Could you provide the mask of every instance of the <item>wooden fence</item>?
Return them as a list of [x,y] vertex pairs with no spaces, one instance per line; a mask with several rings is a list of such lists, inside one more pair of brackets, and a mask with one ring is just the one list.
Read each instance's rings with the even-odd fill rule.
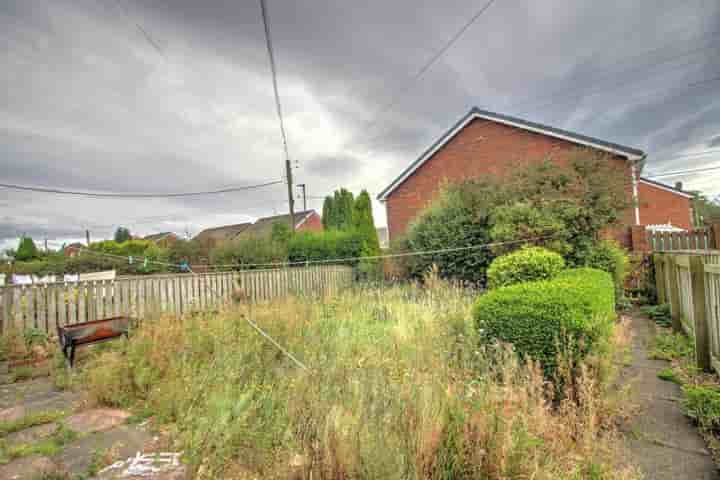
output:
[[717,246],[715,235],[715,230],[712,228],[698,228],[680,232],[664,232],[647,230],[647,243],[651,251],[702,250],[715,249]]
[[659,302],[670,304],[673,327],[676,331],[683,331],[695,339],[697,366],[707,371],[713,369],[720,374],[720,251],[688,251],[654,254],[655,276]]
[[147,312],[154,310],[177,314],[213,308],[230,301],[234,291],[242,292],[247,301],[256,302],[269,300],[290,294],[328,294],[350,285],[353,280],[353,269],[346,266],[311,266],[299,268],[199,274],[182,274],[121,277],[113,281],[93,281],[39,285],[8,286],[0,288],[0,330],[36,328],[54,334],[57,325],[73,324],[118,315],[129,315],[140,318]]

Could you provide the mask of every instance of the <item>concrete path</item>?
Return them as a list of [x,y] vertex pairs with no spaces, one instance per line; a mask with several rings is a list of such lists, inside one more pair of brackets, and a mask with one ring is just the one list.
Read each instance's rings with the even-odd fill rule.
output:
[[657,373],[669,366],[669,362],[649,359],[648,354],[658,330],[653,321],[638,313],[632,316],[632,327],[634,334],[632,352],[632,363],[623,374],[624,380],[632,382],[631,402],[641,408],[623,429],[626,437],[628,461],[641,469],[646,479],[651,480],[689,479],[698,480],[711,480],[720,479],[717,468],[696,428],[682,412],[680,402],[682,393],[679,385],[659,379]]
[[[35,480],[49,474],[65,475],[69,478],[87,478],[94,474],[103,479],[129,478],[128,470],[139,472],[144,477],[159,480],[168,478],[181,479],[185,477],[185,467],[176,462],[170,469],[158,459],[156,463],[152,455],[143,463],[127,460],[136,458],[140,455],[158,451],[160,438],[147,427],[128,423],[129,413],[121,410],[90,407],[82,394],[55,390],[48,378],[9,384],[0,384],[0,421],[6,425],[27,419],[41,413],[54,412],[54,422],[30,426],[20,431],[4,434],[0,430],[0,480]],[[114,463],[116,468],[102,468]]]

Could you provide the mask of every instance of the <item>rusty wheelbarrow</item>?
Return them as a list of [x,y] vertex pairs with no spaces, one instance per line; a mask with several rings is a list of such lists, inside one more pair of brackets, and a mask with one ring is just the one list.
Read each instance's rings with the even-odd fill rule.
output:
[[129,327],[134,321],[129,317],[119,316],[103,319],[62,326],[57,327],[58,336],[61,349],[68,365],[72,368],[75,358],[75,351],[78,346],[100,343],[118,338],[124,336],[128,338]]

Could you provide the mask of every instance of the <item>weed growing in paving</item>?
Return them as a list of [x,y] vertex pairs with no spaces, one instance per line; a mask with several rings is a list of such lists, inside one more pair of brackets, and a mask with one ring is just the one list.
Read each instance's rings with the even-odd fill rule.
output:
[[658,374],[658,378],[663,379],[661,380],[672,382],[677,384],[682,385],[682,381],[678,377],[675,371],[671,366],[662,370]]
[[9,422],[8,421],[0,422],[0,438],[6,437],[9,434],[30,428],[34,426],[50,423],[60,420],[66,416],[66,412],[62,411],[46,411],[27,415],[17,420]]
[[672,324],[670,306],[671,305],[665,304],[658,305],[646,306],[641,307],[641,311],[647,315],[655,321],[659,325],[665,327],[670,327]]
[[687,415],[694,419],[702,428],[714,431],[720,430],[720,389],[716,386],[688,385],[683,388],[684,397],[683,402],[683,407]]
[[6,463],[17,458],[33,455],[52,456],[60,452],[63,447],[77,438],[77,433],[68,428],[61,423],[55,433],[46,439],[41,440],[37,443],[26,445],[8,445],[4,442],[0,442],[0,463]]
[[[566,375],[562,397],[557,397],[537,364],[521,362],[508,346],[481,347],[469,312],[475,294],[430,278],[429,287],[362,288],[331,298],[291,298],[268,304],[241,306],[218,314],[179,318],[165,317],[143,324],[129,342],[118,343],[116,350],[103,352],[88,363],[83,380],[97,401],[153,413],[174,436],[199,478],[428,479],[524,479],[635,478],[633,471],[618,471],[613,457],[615,408],[624,403],[608,395],[615,363],[609,352],[588,358],[583,365],[561,361],[560,375]],[[312,369],[305,372],[252,329],[245,321],[249,317]],[[612,345],[628,342],[620,327]]]
[[675,333],[664,331],[655,337],[654,344],[650,352],[650,358],[670,361],[690,358],[693,354],[694,350],[692,340],[683,334]]

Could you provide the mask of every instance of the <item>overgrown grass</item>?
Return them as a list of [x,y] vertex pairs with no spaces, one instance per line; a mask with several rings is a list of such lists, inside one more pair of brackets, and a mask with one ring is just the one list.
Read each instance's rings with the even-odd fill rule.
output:
[[691,339],[683,334],[677,333],[673,333],[669,331],[663,331],[655,337],[653,346],[650,351],[650,358],[670,361],[688,359],[693,355],[694,349]]
[[[560,361],[564,389],[558,397],[537,364],[521,362],[510,348],[500,346],[481,348],[469,313],[475,294],[430,278],[427,287],[364,288],[327,298],[291,298],[266,305],[242,306],[213,315],[178,318],[166,317],[142,325],[129,342],[123,342],[93,359],[85,368],[83,381],[98,402],[152,413],[172,434],[196,471],[196,478],[401,479],[636,479],[634,471],[616,467],[614,421],[622,400],[610,393],[618,359],[612,355],[628,343],[627,331],[620,324],[606,355],[589,357],[583,365]],[[304,371],[250,327],[245,319],[250,318],[311,369]]]

